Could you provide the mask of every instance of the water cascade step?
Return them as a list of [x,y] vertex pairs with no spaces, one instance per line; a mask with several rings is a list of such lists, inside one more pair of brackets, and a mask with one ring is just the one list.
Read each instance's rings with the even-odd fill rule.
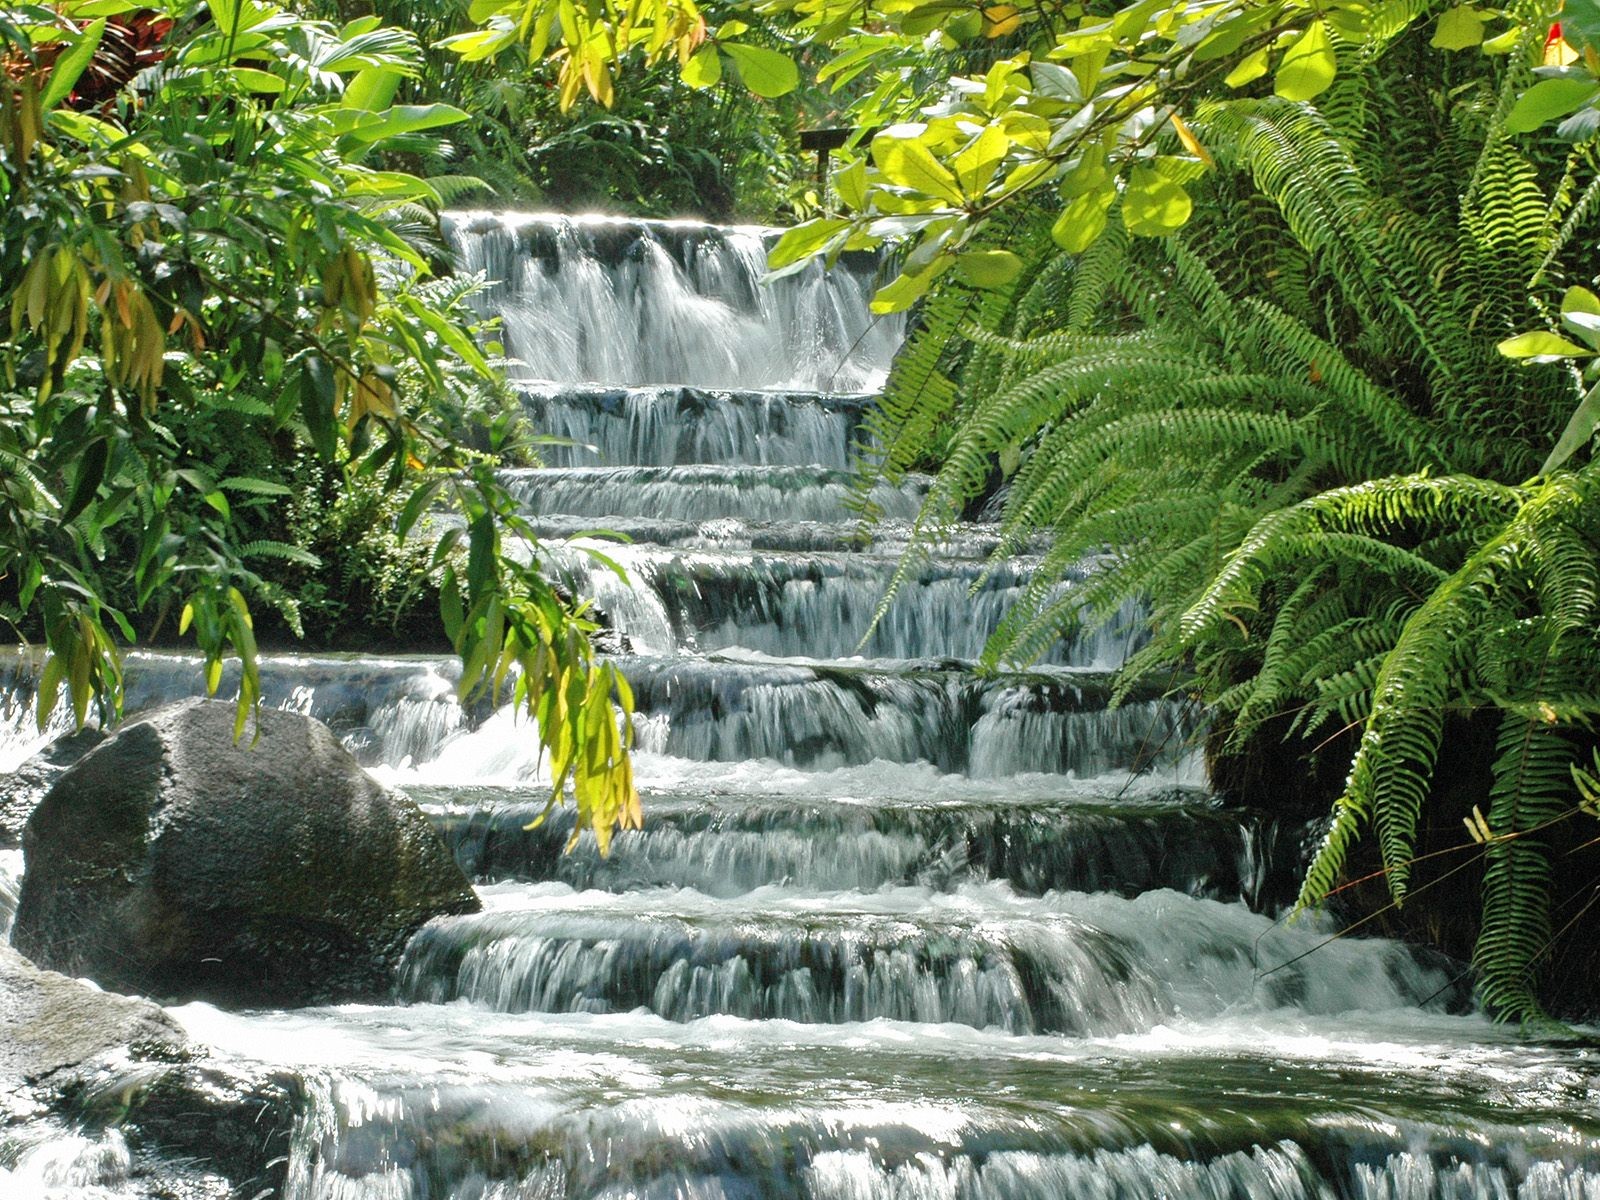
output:
[[[928,485],[918,476],[868,493],[886,520],[864,531],[851,455],[903,329],[867,311],[878,264],[862,257],[763,284],[772,230],[537,214],[449,213],[445,229],[463,269],[481,273],[527,413],[564,443],[508,478],[572,591],[591,596],[634,691],[646,828],[566,855],[571,812],[544,814],[543,770],[532,738],[510,711],[458,702],[454,663],[436,657],[277,655],[263,659],[264,701],[325,719],[366,766],[420,800],[485,899],[483,913],[431,923],[411,941],[390,1004],[231,1014],[194,1004],[173,1012],[199,1042],[298,1075],[307,1099],[290,1158],[291,1200],[1600,1200],[1600,1039],[1548,1043],[1494,1025],[1473,1009],[1462,964],[1286,911],[1311,831],[1210,794],[1199,762],[1205,717],[1181,696],[1139,691],[1114,706],[1111,672],[1142,644],[1138,611],[1063,640],[1030,669],[979,673],[974,664],[1007,603],[1038,578],[1037,548],[996,563],[993,523],[956,527],[919,559],[877,628],[870,627]],[[23,1149],[0,1184],[52,1174],[125,1196],[127,1144],[88,1133]],[[39,665],[24,654],[0,666],[0,766],[15,764],[43,742],[28,716]],[[201,676],[193,655],[138,652],[127,663],[130,709],[193,693]],[[0,851],[0,925],[13,901],[18,855]],[[587,554],[595,547],[623,566],[630,588]],[[1057,583],[1068,604],[1094,563]]]

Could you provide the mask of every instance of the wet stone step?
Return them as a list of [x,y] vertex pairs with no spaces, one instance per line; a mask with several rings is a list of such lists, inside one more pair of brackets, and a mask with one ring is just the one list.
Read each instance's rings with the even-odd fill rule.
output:
[[[604,467],[509,470],[501,473],[508,487],[530,516],[560,515],[593,518],[595,527],[604,528],[608,516],[694,521],[722,518],[768,522],[777,520],[847,522],[855,518],[853,475],[818,467],[762,467],[684,466],[680,467]],[[900,485],[878,484],[865,497],[890,518],[905,520],[916,515],[927,487],[927,479],[917,476]]]
[[[880,554],[792,553],[746,550],[670,550],[659,547],[599,543],[607,561],[597,561],[578,546],[557,548],[548,556],[575,592],[594,597],[598,611],[635,652],[660,654],[680,650],[710,653],[735,648],[773,656],[978,659],[1002,617],[1031,584],[1037,563],[1020,559],[992,566],[976,562],[929,558],[905,575],[894,598],[880,616],[879,609],[902,564],[896,558]],[[1144,615],[1131,604],[1118,619],[1046,652],[1040,662],[1114,670],[1146,641]],[[1087,572],[1070,572],[1051,594],[1065,603]],[[627,579],[619,578],[610,563],[622,566]]]
[[987,779],[1033,772],[1088,777],[1111,772],[1175,767],[1191,755],[1201,716],[1182,700],[1136,699],[1107,709],[1111,691],[1106,677],[1039,674],[981,679],[941,663],[851,664],[741,662],[712,659],[623,659],[644,722],[639,743],[644,750],[697,761],[768,759],[813,771],[869,762],[930,762],[943,771]]
[[1301,831],[1246,812],[1217,806],[1198,793],[1182,790],[1133,802],[846,803],[812,799],[741,800],[727,797],[646,796],[647,827],[621,833],[603,858],[589,846],[565,853],[575,816],[565,808],[529,829],[544,809],[543,798],[518,800],[504,793],[482,795],[476,807],[470,794],[412,788],[464,869],[478,881],[559,881],[577,888],[620,892],[653,887],[688,887],[711,896],[731,897],[774,884],[819,891],[872,890],[891,885],[920,884],[944,890],[970,881],[1003,880],[1025,895],[1062,890],[1127,894],[1162,888],[1223,900],[1244,899],[1255,906],[1282,896],[1299,868]]
[[433,921],[412,938],[399,973],[399,995],[412,1004],[464,999],[497,1011],[614,1013],[643,1009],[676,1023],[720,1015],[818,1024],[894,1020],[1085,1037],[1140,1033],[1180,1016],[1191,1020],[1242,1007],[1264,1011],[1290,1004],[1306,1014],[1389,1009],[1452,1000],[1449,970],[1394,942],[1350,940],[1298,961],[1295,955],[1327,937],[1322,926],[1287,929],[1245,909],[1168,892],[1147,892],[1136,898],[1068,893],[1031,901],[992,883],[937,893],[921,888],[888,889],[871,894],[768,890],[731,902],[693,893],[576,894],[563,887],[487,889],[485,913]]
[[[646,516],[624,517],[613,514],[606,518],[606,528],[631,542],[696,550],[850,553],[867,551],[898,557],[907,547],[910,526],[904,521],[883,521],[864,531],[859,522],[784,520],[760,521],[721,517],[699,520],[677,520]],[[992,525],[970,524],[956,526],[929,540],[924,548],[928,553],[945,558],[971,560],[987,558],[998,545],[999,536]],[[554,541],[591,534],[597,521],[587,517],[550,514],[534,518],[531,523],[539,537]],[[1036,545],[1029,548],[1040,553],[1047,547]]]
[[460,212],[445,215],[443,226],[462,270],[483,273],[489,284],[475,299],[484,315],[501,318],[500,333],[515,377],[562,382],[600,381],[612,385],[676,384],[735,389],[773,388],[848,393],[874,391],[881,385],[902,335],[902,319],[873,319],[866,304],[875,286],[877,264],[872,257],[854,256],[828,271],[819,263],[781,280],[763,283],[772,230],[583,217]]
[[[1038,773],[1095,777],[1115,772],[1184,770],[1203,726],[1201,714],[1180,700],[1137,697],[1110,709],[1111,683],[1103,673],[1059,671],[979,678],[951,662],[812,663],[680,658],[626,658],[618,660],[633,685],[644,780],[651,755],[700,762],[766,760],[813,772],[869,763],[930,763],[942,773],[992,779]],[[464,708],[455,695],[456,661],[437,657],[347,659],[335,656],[264,656],[260,661],[264,704],[311,715],[329,724],[365,766],[398,772],[392,780],[455,784],[540,778],[538,742],[511,709]],[[128,713],[202,693],[200,660],[187,654],[130,654],[126,666]],[[30,709],[39,671],[33,658],[15,655],[0,672],[0,695],[7,713],[5,752],[16,762],[65,728],[66,714],[42,737],[32,728]],[[236,676],[225,673],[222,694],[228,695]]]
[[690,464],[821,466],[842,471],[848,464],[852,441],[870,396],[755,390],[732,391],[678,386],[604,388],[592,385],[526,384],[518,388],[525,413],[542,434],[576,443],[540,447],[540,460],[552,467],[593,466],[670,466]]
[[298,1070],[311,1100],[292,1147],[292,1195],[328,1200],[409,1197],[593,1198],[990,1200],[1588,1200],[1600,1184],[1600,1126],[1592,1100],[1600,1091],[1594,1051],[1542,1045],[1475,1019],[1415,1014],[1397,1042],[1350,1024],[1261,1021],[1110,1043],[1011,1037],[948,1026],[833,1027],[718,1020],[678,1026],[644,1014],[512,1016],[459,1006],[319,1010],[242,1016],[194,1005],[177,1013],[199,1041]]

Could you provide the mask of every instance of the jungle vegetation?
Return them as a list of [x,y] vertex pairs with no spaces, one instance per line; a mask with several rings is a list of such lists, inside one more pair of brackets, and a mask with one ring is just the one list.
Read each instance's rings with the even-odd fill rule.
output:
[[[917,527],[926,540],[1000,485],[1005,547],[1044,539],[1046,569],[989,645],[988,666],[1025,663],[1085,621],[1144,604],[1154,636],[1126,680],[1186,674],[1237,746],[1270,731],[1349,765],[1301,901],[1316,906],[1344,884],[1357,838],[1373,841],[1392,903],[1404,905],[1449,723],[1461,715],[1494,728],[1492,777],[1458,840],[1485,863],[1476,963],[1482,996],[1502,1016],[1540,1015],[1539,974],[1559,936],[1582,930],[1598,890],[1552,912],[1553,830],[1593,820],[1596,784],[1583,767],[1598,706],[1594,359],[1600,328],[1594,264],[1600,100],[1600,2],[1487,6],[1407,0],[1222,0],[991,4],[936,0],[593,0],[475,0],[463,10],[323,12],[319,21],[250,0],[149,9],[114,0],[4,9],[5,86],[0,96],[0,299],[6,307],[3,531],[9,620],[42,631],[52,671],[78,707],[117,704],[120,643],[167,624],[198,637],[215,677],[225,653],[253,659],[252,604],[296,617],[310,537],[278,538],[290,471],[315,471],[343,503],[370,496],[399,534],[429,533],[424,557],[397,576],[430,578],[471,689],[511,677],[596,832],[638,820],[627,764],[627,684],[593,657],[583,612],[506,545],[527,541],[492,473],[502,455],[535,452],[502,396],[465,300],[473,281],[439,277],[434,211],[466,194],[560,195],[561,148],[630,129],[631,167],[590,194],[628,207],[702,152],[711,128],[784,146],[743,175],[741,150],[715,147],[733,210],[819,210],[778,242],[775,271],[851,250],[889,247],[894,265],[873,304],[882,313],[917,307],[917,328],[871,429],[867,479],[932,464],[939,475]],[[786,175],[799,119],[826,115],[859,131],[819,196]],[[1053,586],[1068,563],[1110,549],[1111,567],[1064,604]]]

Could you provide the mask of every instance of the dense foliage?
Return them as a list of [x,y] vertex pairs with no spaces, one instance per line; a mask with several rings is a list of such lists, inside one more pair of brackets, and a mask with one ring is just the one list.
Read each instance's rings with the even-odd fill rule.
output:
[[[556,787],[574,784],[582,822],[601,836],[638,818],[626,753],[628,691],[612,667],[595,661],[587,623],[539,573],[537,547],[476,442],[498,451],[514,432],[481,393],[495,382],[464,305],[473,282],[430,277],[436,187],[376,160],[465,117],[449,104],[393,104],[399,84],[418,69],[415,37],[367,17],[336,28],[267,4],[215,1],[159,11],[92,2],[79,20],[53,8],[7,8],[0,23],[7,66],[0,104],[0,290],[11,331],[0,357],[6,418],[0,425],[0,560],[6,583],[3,614],[21,633],[40,632],[48,653],[40,690],[41,724],[64,689],[81,723],[93,702],[109,717],[121,708],[120,641],[167,627],[197,638],[214,692],[227,654],[241,658],[240,733],[259,694],[252,603],[274,605],[297,627],[300,616],[280,570],[318,567],[313,555],[272,532],[340,518],[336,509],[365,488],[381,495],[390,539],[419,536],[438,589],[446,632],[464,659],[463,693],[509,685],[534,714]],[[332,472],[332,512],[291,512],[308,477]],[[136,60],[108,51],[122,48],[149,32]]]
[[[1582,381],[1553,358],[1587,354],[1600,303],[1588,289],[1600,186],[1588,147],[1522,146],[1513,132],[1545,39],[1534,29],[1510,58],[1443,60],[1417,29],[1357,60],[1313,105],[1277,97],[1215,100],[1194,106],[1190,127],[1217,167],[1180,234],[1154,242],[1112,227],[1079,254],[1063,253],[1045,233],[1055,213],[1024,219],[1012,243],[1026,269],[1000,294],[947,286],[931,301],[922,333],[901,360],[876,426],[884,472],[897,473],[933,454],[940,472],[920,522],[928,532],[956,519],[1005,466],[1002,556],[1042,535],[1050,542],[1045,569],[988,646],[989,664],[1032,660],[1084,619],[1112,619],[1130,599],[1150,605],[1153,641],[1126,670],[1130,681],[1179,661],[1199,674],[1195,685],[1239,746],[1284,716],[1290,733],[1341,754],[1340,730],[1361,728],[1346,784],[1301,896],[1314,905],[1339,886],[1354,838],[1374,830],[1392,900],[1403,904],[1449,716],[1498,714],[1493,784],[1459,842],[1487,860],[1476,962],[1484,998],[1506,1016],[1538,1014],[1536,977],[1557,932],[1549,904],[1552,829],[1586,814],[1571,774],[1600,705],[1600,509]],[[1115,558],[1085,589],[1064,596],[1054,585],[1066,566],[1109,546]],[[1565,322],[1567,335],[1522,332],[1542,320]]]

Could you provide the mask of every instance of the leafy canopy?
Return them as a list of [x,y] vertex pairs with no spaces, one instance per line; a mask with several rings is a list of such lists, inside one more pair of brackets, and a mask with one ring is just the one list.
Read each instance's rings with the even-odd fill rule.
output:
[[[458,422],[495,379],[458,286],[431,279],[439,190],[427,180],[390,167],[382,156],[423,146],[467,114],[446,103],[395,104],[399,85],[418,70],[416,38],[368,16],[338,27],[253,0],[188,1],[154,11],[102,0],[8,7],[0,19],[0,312],[10,325],[0,364],[5,419],[0,421],[0,614],[22,633],[41,632],[48,655],[38,696],[41,724],[64,689],[80,723],[93,703],[109,718],[122,706],[120,643],[171,625],[200,644],[209,690],[217,690],[227,656],[242,660],[238,732],[260,696],[252,601],[296,613],[270,568],[310,557],[297,546],[250,536],[284,505],[287,486],[237,464],[311,456],[347,478],[373,480],[392,500],[394,536],[428,538],[447,632],[463,658],[462,693],[508,688],[533,715],[554,776],[553,800],[572,784],[581,820],[605,845],[612,829],[639,821],[628,756],[630,694],[617,671],[594,657],[588,620],[540,574],[538,543],[494,475],[494,457],[465,448],[474,440],[507,450],[503,425],[464,438]],[[220,422],[240,435],[219,441]]]

